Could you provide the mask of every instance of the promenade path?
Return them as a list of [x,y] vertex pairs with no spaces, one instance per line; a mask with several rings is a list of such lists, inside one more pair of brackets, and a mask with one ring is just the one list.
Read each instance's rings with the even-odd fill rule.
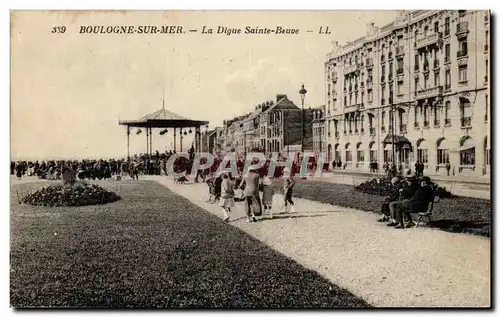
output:
[[[296,213],[291,214],[275,213],[275,219],[264,218],[256,223],[245,223],[244,203],[238,203],[232,212],[229,225],[235,226],[307,268],[314,270],[334,283],[363,298],[372,305],[384,307],[486,307],[490,305],[490,240],[483,237],[445,232],[440,230],[422,227],[416,229],[396,230],[376,221],[377,214],[330,205],[304,199],[296,198]],[[208,212],[222,218],[222,213],[217,204],[206,203],[208,190],[205,183],[174,184],[170,177],[158,176],[144,176],[140,179],[155,180],[176,193],[185,197]],[[282,196],[275,195],[275,212],[283,208]]]

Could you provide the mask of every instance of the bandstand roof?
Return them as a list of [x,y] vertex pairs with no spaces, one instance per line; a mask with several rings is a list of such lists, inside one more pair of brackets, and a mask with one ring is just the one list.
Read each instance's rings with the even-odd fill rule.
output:
[[167,110],[163,106],[163,108],[159,110],[152,113],[148,114],[137,120],[119,121],[119,125],[123,125],[131,127],[135,127],[168,128],[173,128],[196,127],[210,124],[208,121],[198,120],[192,120],[181,116],[177,114]]

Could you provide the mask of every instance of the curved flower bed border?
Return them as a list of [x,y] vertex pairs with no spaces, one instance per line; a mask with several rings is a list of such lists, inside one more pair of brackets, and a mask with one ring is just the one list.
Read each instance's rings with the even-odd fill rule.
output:
[[75,206],[98,205],[117,201],[121,199],[121,197],[115,193],[107,190],[98,185],[85,182],[78,182],[73,185],[65,185],[61,183],[43,187],[24,197],[21,201],[21,203],[38,206],[49,206],[53,207],[64,206]]

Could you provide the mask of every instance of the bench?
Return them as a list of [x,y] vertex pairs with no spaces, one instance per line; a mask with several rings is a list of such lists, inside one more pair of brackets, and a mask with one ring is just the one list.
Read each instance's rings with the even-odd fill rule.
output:
[[428,224],[431,220],[431,218],[434,206],[435,203],[439,202],[440,198],[436,193],[436,189],[433,190],[433,195],[428,207],[427,211],[417,213],[417,219],[415,227],[416,229],[423,218],[427,218],[427,222]]

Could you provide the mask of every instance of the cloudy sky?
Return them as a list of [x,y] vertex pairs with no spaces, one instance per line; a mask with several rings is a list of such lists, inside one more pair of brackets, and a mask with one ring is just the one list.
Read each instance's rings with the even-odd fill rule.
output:
[[[312,106],[324,105],[324,62],[334,40],[341,44],[364,35],[366,24],[372,21],[379,26],[389,23],[396,15],[396,11],[380,11],[210,12],[204,11],[184,12],[136,11],[132,12],[102,12],[82,13],[60,12],[15,12],[12,17],[11,44],[11,159],[28,158],[117,157],[126,156],[126,140],[125,127],[118,126],[118,119],[137,119],[162,107],[162,95],[164,89],[166,108],[185,117],[209,121],[211,126],[220,125],[223,120],[251,111],[258,103],[275,99],[276,94],[284,93],[298,103],[300,85],[304,83],[308,91],[305,104]],[[179,25],[187,29],[216,28],[222,26],[233,28],[282,26],[301,30],[299,35],[203,35],[199,32],[173,35],[115,34],[100,35],[78,34],[80,27],[87,25],[121,26],[162,25]],[[153,136],[154,149],[161,151],[171,147],[172,135],[160,136],[157,130]],[[145,152],[146,136],[133,133],[131,137],[131,153]],[[51,33],[52,26],[67,26],[64,34]],[[329,27],[331,35],[316,34],[320,26]],[[191,145],[191,139],[186,139],[184,144]],[[309,28],[315,33],[305,33]]]

